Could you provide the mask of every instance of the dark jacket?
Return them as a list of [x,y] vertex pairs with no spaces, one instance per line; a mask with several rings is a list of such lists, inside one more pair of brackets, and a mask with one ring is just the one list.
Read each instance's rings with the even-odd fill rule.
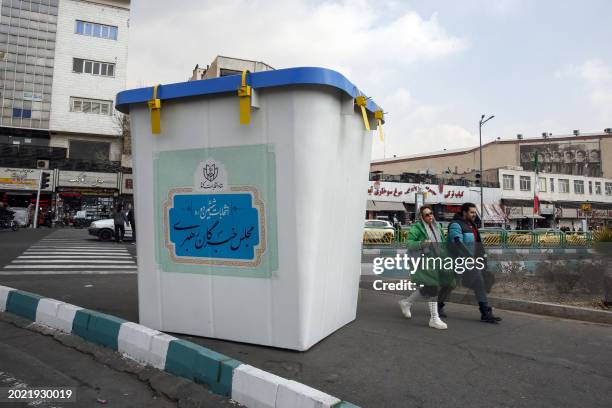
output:
[[455,257],[472,257],[476,258],[483,257],[485,266],[483,270],[479,271],[475,269],[467,270],[462,274],[461,281],[464,287],[473,288],[473,283],[476,278],[476,274],[481,274],[487,292],[489,292],[495,281],[494,274],[488,270],[486,262],[486,255],[479,231],[474,223],[463,219],[461,214],[456,214],[448,228],[448,238],[449,252]]
[[116,225],[123,225],[128,222],[126,215],[123,211],[114,211],[113,216],[115,226]]

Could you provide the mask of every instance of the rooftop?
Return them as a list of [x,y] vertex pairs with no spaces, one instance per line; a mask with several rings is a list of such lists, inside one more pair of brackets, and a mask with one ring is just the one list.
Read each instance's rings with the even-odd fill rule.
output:
[[[612,137],[612,133],[602,132],[597,133],[587,133],[576,135],[550,135],[545,138],[541,137],[527,138],[498,139],[483,144],[483,148],[490,145],[497,144],[515,144],[519,143],[523,144],[536,143],[540,143],[544,141],[558,141],[581,140],[595,138],[605,138]],[[444,156],[449,155],[454,155],[473,152],[480,148],[476,146],[474,147],[470,147],[454,149],[445,149],[438,151],[420,153],[411,155],[398,156],[382,159],[371,160],[371,164],[376,164],[393,162],[420,159]]]

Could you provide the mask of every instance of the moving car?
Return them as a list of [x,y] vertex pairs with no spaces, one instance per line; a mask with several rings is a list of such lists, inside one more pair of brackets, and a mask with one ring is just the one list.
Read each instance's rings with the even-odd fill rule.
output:
[[395,235],[395,230],[392,224],[388,221],[378,219],[376,220],[365,220],[364,227],[363,244],[390,243],[394,241]]
[[[104,241],[109,241],[114,239],[114,219],[104,219],[102,220],[98,220],[91,223],[88,229],[89,234],[98,237],[99,240]],[[132,240],[133,239],[131,226],[126,223],[125,226],[125,234],[124,239]]]

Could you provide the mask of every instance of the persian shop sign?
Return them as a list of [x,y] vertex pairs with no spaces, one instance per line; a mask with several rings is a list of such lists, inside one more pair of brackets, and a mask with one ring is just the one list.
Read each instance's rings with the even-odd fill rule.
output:
[[[480,202],[480,191],[478,187],[453,186],[445,185],[422,184],[408,183],[382,182],[374,181],[376,182],[369,182],[367,193],[367,199],[377,201],[386,201],[414,203],[416,192],[424,192],[426,204],[436,204],[440,203],[449,204],[459,204],[470,201],[475,202]],[[498,203],[501,198],[501,191],[498,189],[484,188],[484,203]]]
[[[40,169],[8,168],[0,168],[0,189],[7,190],[23,190],[36,191],[40,180]],[[46,191],[53,190],[51,185],[44,190]]]

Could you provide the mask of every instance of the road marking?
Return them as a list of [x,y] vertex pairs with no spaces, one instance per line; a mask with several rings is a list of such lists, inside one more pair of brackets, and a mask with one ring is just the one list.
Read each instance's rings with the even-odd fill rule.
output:
[[17,259],[102,259],[125,258],[134,258],[128,254],[117,254],[115,255],[43,255],[23,255],[18,257]]
[[[130,260],[87,260],[87,263],[94,263],[115,264],[135,264],[135,262]],[[20,264],[31,263],[56,263],[59,261],[54,259],[47,260],[16,260],[12,261],[13,264],[22,263]],[[74,260],[66,259],[61,261],[64,263],[81,263],[84,261],[78,260]]]
[[[36,268],[45,269],[67,269],[90,268],[94,268],[123,269],[136,269],[138,266],[110,265],[91,265],[87,264],[73,265],[54,264],[52,265],[36,265]],[[4,266],[4,269],[20,269],[33,268],[33,265],[17,265],[12,264]]]
[[105,252],[83,251],[84,252],[78,251],[28,251],[23,253],[26,255],[51,255],[55,254],[62,255],[80,255],[78,254],[87,255],[115,255],[130,254],[127,251],[123,252]]
[[121,271],[123,270],[114,270],[110,271],[100,270],[91,270],[69,271],[26,271],[21,270],[9,272],[0,271],[0,276],[31,275],[94,275],[106,275],[133,274],[137,274],[137,271],[129,270]]
[[31,246],[28,250],[39,249],[72,249],[76,250],[81,249],[92,250],[117,251],[124,251],[127,249],[125,248],[115,248],[101,249],[100,246]]

